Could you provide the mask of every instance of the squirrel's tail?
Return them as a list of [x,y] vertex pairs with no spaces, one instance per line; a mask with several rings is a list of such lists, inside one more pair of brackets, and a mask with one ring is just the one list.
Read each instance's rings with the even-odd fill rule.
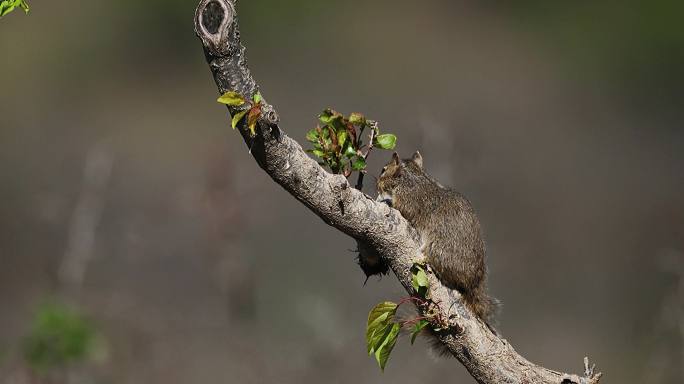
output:
[[501,306],[500,301],[495,298],[488,296],[486,292],[486,286],[482,285],[477,288],[465,294],[464,297],[466,303],[470,308],[494,333],[498,333],[495,328],[496,324],[496,317],[499,312]]

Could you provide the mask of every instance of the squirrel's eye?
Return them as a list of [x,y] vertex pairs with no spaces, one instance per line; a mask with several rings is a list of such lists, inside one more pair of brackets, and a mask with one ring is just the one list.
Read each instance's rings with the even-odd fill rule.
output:
[[384,166],[381,171],[381,174],[384,174],[386,172],[387,166]]

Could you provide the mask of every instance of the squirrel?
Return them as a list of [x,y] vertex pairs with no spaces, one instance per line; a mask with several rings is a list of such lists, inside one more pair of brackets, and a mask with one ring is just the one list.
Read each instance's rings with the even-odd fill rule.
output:
[[[443,186],[424,171],[422,155],[418,151],[409,159],[401,160],[395,151],[391,160],[382,170],[377,182],[378,200],[386,203],[400,212],[418,232],[423,243],[422,250],[440,282],[450,288],[458,290],[462,294],[465,304],[493,331],[493,317],[498,307],[498,300],[488,296],[486,283],[487,269],[485,262],[485,245],[481,232],[480,222],[470,202],[461,194]],[[366,265],[366,273],[386,272],[386,267]]]

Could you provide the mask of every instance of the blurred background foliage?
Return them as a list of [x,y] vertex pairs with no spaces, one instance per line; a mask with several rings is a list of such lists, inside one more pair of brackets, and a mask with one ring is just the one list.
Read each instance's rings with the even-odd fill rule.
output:
[[[363,285],[364,276],[354,262],[354,242],[326,226],[279,188],[254,164],[217,99],[216,89],[192,29],[195,0],[52,2],[33,0],[30,13],[13,12],[0,20],[0,378],[13,384],[37,381],[102,383],[273,382],[442,383],[446,380],[473,381],[457,363],[431,358],[425,345],[399,343],[383,375],[364,351],[364,328],[368,310],[378,301],[399,299],[403,291],[392,277]],[[678,20],[683,10],[681,1],[549,1],[383,0],[241,0],[241,28],[251,68],[269,102],[277,106],[285,131],[302,142],[322,109],[331,106],[344,113],[361,112],[380,121],[381,130],[398,134],[401,155],[420,149],[429,170],[444,183],[463,191],[479,210],[487,238],[492,293],[505,303],[499,324],[505,337],[528,359],[559,370],[578,371],[586,354],[615,382],[681,383],[684,369],[684,261],[684,130],[684,25]],[[75,327],[76,318],[56,311],[58,335],[102,335],[107,351],[36,377],[23,351],[27,335],[53,335],[31,325],[48,296],[88,321]],[[36,351],[58,351],[64,336],[41,338]],[[387,161],[378,152],[368,165],[371,173]]]
[[[684,66],[684,28],[679,17],[684,11],[684,2],[673,0],[660,0],[648,1],[630,0],[626,1],[610,0],[598,2],[584,1],[569,3],[524,0],[515,2],[499,1],[494,3],[503,8],[525,28],[544,37],[546,43],[567,66],[567,71],[583,74],[589,72],[599,81],[604,81],[634,103],[649,103],[649,107],[664,111],[681,106],[681,101],[684,96],[684,79],[681,75],[681,70]],[[680,72],[680,77],[671,75]]]
[[24,356],[29,366],[41,374],[51,370],[62,369],[68,365],[86,360],[92,350],[95,337],[95,330],[82,316],[67,306],[51,303],[39,307],[33,321],[30,332],[25,339]]

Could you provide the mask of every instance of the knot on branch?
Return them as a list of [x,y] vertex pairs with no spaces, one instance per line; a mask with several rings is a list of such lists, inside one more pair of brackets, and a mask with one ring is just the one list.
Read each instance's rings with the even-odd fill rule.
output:
[[213,55],[217,56],[228,55],[230,46],[229,41],[231,34],[231,28],[236,14],[234,1],[228,0],[201,0],[199,3],[195,13],[195,31],[198,37],[202,40],[203,44]]
[[279,122],[280,119],[278,115],[273,106],[267,103],[264,103],[264,107],[263,105],[262,110],[261,118],[271,126],[277,126]]

